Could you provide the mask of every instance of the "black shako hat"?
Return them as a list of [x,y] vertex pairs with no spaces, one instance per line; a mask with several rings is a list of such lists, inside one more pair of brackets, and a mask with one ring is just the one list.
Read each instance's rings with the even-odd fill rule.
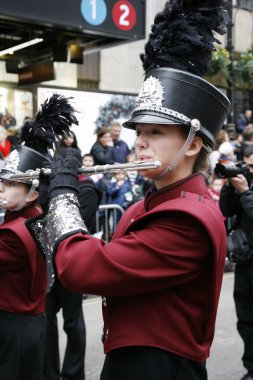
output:
[[196,123],[200,128],[198,132],[210,146],[214,145],[217,134],[224,124],[231,107],[229,100],[221,91],[200,76],[210,72],[213,48],[213,42],[220,42],[213,37],[213,32],[224,34],[226,25],[228,21],[228,4],[226,0],[171,0],[166,3],[164,10],[155,17],[155,22],[145,48],[145,54],[141,55],[143,66],[146,71],[145,80],[141,88],[131,119],[122,124],[127,128],[135,129],[136,123],[159,124],[179,124],[191,127]]
[[[15,147],[6,159],[5,164],[0,173],[0,179],[7,179],[32,185],[33,183],[32,179],[19,179],[11,178],[13,174],[24,174],[41,169],[45,164],[45,162],[51,162],[51,157],[50,150],[54,151],[56,143],[58,142],[61,137],[70,134],[70,126],[73,124],[79,124],[74,114],[74,110],[68,101],[68,99],[61,95],[55,94],[48,100],[48,99],[41,105],[41,109],[37,114],[34,120],[29,121],[25,123],[21,130],[20,136],[21,144],[16,146]],[[37,180],[37,186],[39,183]]]
[[[19,174],[21,175],[30,171],[35,171],[42,168],[46,161],[51,162],[48,158],[32,149],[26,146],[21,145],[17,145],[13,151],[9,155],[6,160],[5,164],[0,174],[0,179],[10,179],[13,174]],[[14,179],[14,181],[26,183],[31,185],[31,179],[18,180]]]

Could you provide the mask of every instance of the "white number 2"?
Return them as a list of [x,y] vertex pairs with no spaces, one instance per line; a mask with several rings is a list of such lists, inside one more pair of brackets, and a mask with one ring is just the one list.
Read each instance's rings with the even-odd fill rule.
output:
[[126,4],[122,4],[121,6],[120,4],[120,10],[123,11],[123,12],[120,17],[119,24],[125,26],[129,26],[129,21],[125,19],[128,17],[129,13],[129,8]]

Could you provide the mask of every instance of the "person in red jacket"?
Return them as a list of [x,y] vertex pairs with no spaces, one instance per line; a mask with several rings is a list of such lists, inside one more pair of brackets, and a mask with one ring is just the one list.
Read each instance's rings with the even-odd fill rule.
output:
[[26,180],[20,181],[10,178],[13,174],[24,173],[28,170],[42,167],[43,163],[46,159],[43,155],[32,149],[20,145],[13,150],[7,158],[5,164],[0,173],[0,205],[5,211],[4,220],[0,227],[0,284],[1,288],[0,303],[0,378],[7,380],[40,380],[42,375],[46,323],[45,310],[47,278],[45,261],[25,226],[25,220],[37,216],[42,212],[38,202],[38,180]]
[[45,259],[34,242],[25,225],[26,221],[41,214],[42,210],[38,202],[39,192],[39,179],[30,179],[28,173],[43,168],[46,163],[50,163],[48,156],[49,150],[56,141],[62,130],[68,131],[68,126],[76,120],[72,117],[72,108],[66,99],[56,94],[43,104],[35,119],[21,133],[21,144],[16,146],[6,159],[5,164],[0,172],[0,207],[6,210],[3,222],[0,227],[0,284],[1,288],[0,301],[0,379],[7,380],[42,380],[45,348],[46,324],[46,316],[45,311],[46,303],[47,275]]
[[149,162],[160,161],[160,168],[140,170],[140,174],[153,180],[154,184],[148,191],[144,200],[136,203],[128,209],[120,220],[111,242],[107,244],[91,236],[81,218],[77,200],[78,178],[78,162],[70,150],[64,162],[60,157],[53,161],[49,195],[50,203],[46,217],[33,220],[28,226],[30,232],[37,231],[36,240],[47,253],[49,263],[53,259],[59,279],[67,288],[84,293],[101,295],[103,299],[103,340],[106,356],[100,380],[207,380],[206,362],[214,336],[215,321],[224,268],[226,251],[226,234],[222,215],[212,200],[206,182],[209,153],[230,109],[230,102],[220,91],[196,74],[203,74],[207,68],[212,49],[210,43],[215,40],[211,30],[222,32],[227,13],[221,0],[203,2],[171,1],[166,3],[164,11],[157,16],[142,59],[146,75],[131,119],[123,123],[125,127],[135,129],[137,134],[135,146],[137,160]]
[[5,127],[1,125],[0,126],[0,151],[1,153],[4,158],[8,156],[10,154],[11,150],[11,144],[9,140],[7,138],[7,131]]

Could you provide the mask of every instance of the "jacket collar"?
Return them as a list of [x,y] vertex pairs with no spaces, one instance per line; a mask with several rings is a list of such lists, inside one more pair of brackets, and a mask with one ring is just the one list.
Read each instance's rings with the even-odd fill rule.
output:
[[41,212],[39,206],[31,206],[18,211],[11,211],[7,210],[4,217],[4,223],[9,222],[13,220],[15,220],[21,217],[27,219],[34,217],[40,214]]
[[182,191],[187,192],[198,194],[210,199],[210,195],[206,186],[204,177],[201,173],[197,172],[198,173],[194,173],[187,177],[167,186],[159,190],[157,190],[154,185],[149,189],[144,200],[144,206],[146,211],[150,210],[162,203],[166,201],[181,197]]

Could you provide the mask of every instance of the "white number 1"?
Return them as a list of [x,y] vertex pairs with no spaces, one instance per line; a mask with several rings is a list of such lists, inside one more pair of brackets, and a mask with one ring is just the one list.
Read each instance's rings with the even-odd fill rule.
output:
[[97,6],[96,2],[97,4],[96,0],[90,0],[90,2],[92,9],[92,19],[95,20],[96,18],[96,4]]

